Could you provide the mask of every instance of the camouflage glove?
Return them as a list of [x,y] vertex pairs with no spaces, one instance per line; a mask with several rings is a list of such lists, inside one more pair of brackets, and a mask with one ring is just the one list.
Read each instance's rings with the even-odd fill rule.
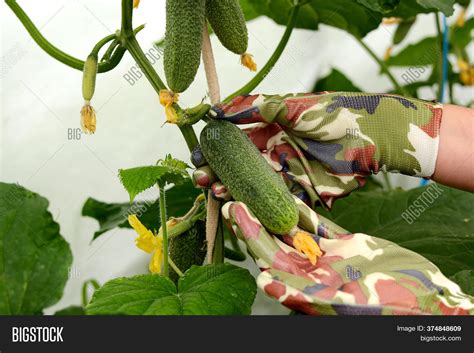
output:
[[293,238],[283,236],[283,242],[276,237],[268,233],[247,207],[242,202],[227,202],[222,209],[223,216],[236,236],[245,242],[249,251],[262,271],[257,278],[257,285],[268,295],[276,299],[288,308],[311,315],[457,315],[474,315],[474,298],[463,293],[458,285],[446,278],[436,266],[420,255],[388,241],[360,233],[352,234],[317,214],[303,202],[295,197],[300,211],[299,226],[311,233],[323,252],[314,266],[305,255],[294,249]]
[[210,112],[218,119],[224,119],[237,124],[244,124],[258,122],[264,123],[245,131],[275,170],[282,173],[292,193],[313,207],[318,199],[330,207],[334,200],[365,184],[365,176],[381,171],[388,172],[399,172],[403,174],[428,178],[433,175],[438,151],[440,126],[442,113],[442,105],[415,99],[408,99],[394,95],[338,92],[340,93],[303,94],[280,96],[257,95],[236,97],[228,104],[214,106]]

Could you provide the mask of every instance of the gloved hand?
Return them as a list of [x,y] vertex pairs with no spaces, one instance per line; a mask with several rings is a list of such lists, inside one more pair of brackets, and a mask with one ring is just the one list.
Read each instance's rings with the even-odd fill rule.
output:
[[[290,308],[310,314],[461,314],[474,313],[474,299],[462,293],[459,287],[444,276],[437,267],[421,256],[388,241],[361,234],[352,234],[318,215],[301,200],[313,206],[318,194],[328,203],[363,184],[363,177],[382,168],[402,171],[407,174],[428,176],[433,173],[436,157],[441,108],[422,101],[409,101],[393,96],[367,95],[374,98],[363,98],[358,108],[366,110],[368,115],[352,113],[349,108],[327,107],[336,102],[355,105],[359,98],[350,98],[353,94],[326,94],[321,96],[309,95],[289,98],[254,96],[236,98],[230,105],[213,108],[216,117],[242,123],[259,121],[278,122],[250,128],[247,133],[273,167],[286,178],[299,207],[299,227],[312,235],[320,247],[316,264],[295,248],[304,248],[304,244],[294,244],[295,237],[283,236],[284,243],[265,229],[247,207],[242,202],[229,202],[224,205],[222,213],[236,235],[246,243],[248,250],[262,270],[257,281],[260,288]],[[407,125],[405,142],[393,136],[385,142],[381,125],[382,113],[376,114],[379,109],[395,111],[395,107],[390,108],[392,99],[407,109],[416,110],[420,118],[410,112],[402,119]],[[193,155],[193,163],[199,167],[194,174],[195,183],[202,187],[210,187],[215,198],[229,200],[231,196],[203,159],[198,148]],[[346,162],[348,155],[351,162],[343,164],[349,169],[336,173],[339,162]],[[346,134],[360,134],[352,145]],[[425,161],[431,158],[432,171],[427,171]],[[427,142],[428,138],[432,139],[432,148],[423,149]],[[416,153],[410,154],[409,146],[416,146]],[[410,130],[417,131],[419,136],[411,137]],[[378,129],[366,124],[368,120],[374,123]],[[316,136],[324,142],[319,143],[311,138]],[[320,180],[326,181],[321,190]],[[359,152],[365,148],[372,153]],[[375,140],[383,147],[376,148]]]
[[334,200],[364,185],[366,176],[380,171],[389,172],[398,172],[403,174],[428,178],[433,175],[438,151],[440,126],[442,113],[442,105],[416,99],[409,99],[394,95],[338,92],[339,93],[302,94],[279,96],[260,95],[238,96],[229,103],[211,107],[211,113],[218,119],[223,119],[238,124],[245,124],[257,122],[265,123],[246,130],[248,135],[274,169],[283,174],[292,193],[313,207],[318,199],[330,207]]
[[235,235],[246,243],[248,251],[254,258],[261,271],[257,279],[258,286],[268,295],[291,309],[311,315],[426,315],[474,315],[474,298],[463,293],[458,285],[446,278],[435,265],[417,253],[400,247],[392,242],[360,233],[352,234],[317,214],[303,202],[295,197],[299,210],[299,226],[312,234],[324,254],[313,266],[307,257],[294,249],[291,237],[283,237],[284,242],[268,233],[247,207],[242,202],[228,202],[223,206],[222,213]]

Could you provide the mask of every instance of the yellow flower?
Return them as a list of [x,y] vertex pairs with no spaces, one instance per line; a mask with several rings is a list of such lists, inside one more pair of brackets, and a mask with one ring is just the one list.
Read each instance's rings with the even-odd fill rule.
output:
[[472,67],[467,71],[462,71],[460,74],[460,79],[463,84],[467,86],[474,86],[474,67]]
[[80,112],[81,116],[81,126],[84,133],[88,133],[93,134],[96,130],[96,116],[95,111],[88,101],[86,101]]
[[305,254],[313,265],[315,265],[317,261],[317,258],[323,255],[321,250],[319,246],[309,233],[301,230],[298,230],[293,238],[293,244],[296,249],[301,252]]
[[135,231],[138,235],[135,241],[137,247],[142,250],[150,254],[153,254],[149,264],[149,269],[151,273],[157,274],[161,273],[161,270],[163,258],[163,239],[161,235],[155,236],[152,231],[148,230],[140,221],[136,215],[128,215],[128,221],[130,225]]
[[463,7],[455,23],[457,27],[464,27],[465,23],[465,21],[466,9],[464,8]]
[[467,62],[461,58],[459,58],[458,61],[458,66],[460,70],[460,79],[463,84],[467,86],[473,86],[474,84],[474,67],[473,67]]
[[168,123],[177,123],[178,119],[178,116],[175,109],[174,110],[173,104],[178,102],[179,96],[179,94],[177,93],[172,92],[168,90],[160,90],[159,95],[160,103],[163,107],[164,105],[165,111],[166,119]]
[[163,89],[159,91],[159,94],[160,104],[166,107],[178,102],[179,98],[179,94],[165,89]]
[[138,8],[139,4],[140,4],[140,0],[133,0],[133,8]]
[[246,67],[251,71],[253,71],[253,72],[257,70],[257,66],[254,60],[253,59],[253,55],[247,53],[243,53],[245,54],[242,54],[240,60],[242,65]]

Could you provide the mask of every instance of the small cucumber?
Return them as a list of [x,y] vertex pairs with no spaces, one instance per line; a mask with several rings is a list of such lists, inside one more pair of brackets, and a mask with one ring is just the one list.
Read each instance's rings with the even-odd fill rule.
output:
[[230,122],[215,120],[207,124],[201,133],[200,138],[201,149],[206,159],[213,170],[228,189],[235,200],[245,203],[254,213],[259,220],[270,232],[281,235],[287,234],[297,225],[299,216],[296,203],[280,176],[274,171],[261,155],[259,151],[243,131]]
[[164,57],[164,66],[166,79],[169,86],[172,91],[177,93],[185,91],[193,81],[199,67],[202,43],[202,34],[205,21],[205,0],[166,0],[166,27]]
[[247,51],[248,41],[248,34],[244,15],[238,0],[206,0],[206,16],[213,30],[223,45],[229,50],[237,54],[242,55]]
[[98,66],[98,58],[96,54],[90,54],[87,58],[84,65],[83,72],[82,90],[84,101],[90,101],[94,95],[96,79]]

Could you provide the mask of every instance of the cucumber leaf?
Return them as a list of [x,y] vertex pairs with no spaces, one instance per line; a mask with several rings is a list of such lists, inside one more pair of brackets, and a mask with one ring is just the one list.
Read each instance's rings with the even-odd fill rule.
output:
[[137,195],[157,184],[163,186],[166,184],[172,184],[179,185],[185,182],[189,178],[189,174],[186,172],[187,164],[182,161],[177,160],[168,155],[164,160],[160,160],[157,165],[151,166],[138,167],[129,169],[120,169],[119,174],[120,180],[130,196],[130,202],[132,202]]
[[[345,30],[354,35],[361,38],[374,29],[378,27],[382,19],[382,14],[374,11],[360,4],[356,1],[336,0],[327,1],[325,0],[308,0],[299,10],[296,27],[305,29],[316,30],[321,23]],[[294,2],[287,0],[270,0],[266,1],[256,0],[242,0],[240,2],[245,16],[247,20],[257,17],[257,14],[261,16],[266,16],[270,18],[280,25],[286,25]]]
[[422,13],[426,13],[441,12],[447,16],[451,16],[454,11],[454,5],[455,1],[453,0],[402,0],[396,8],[392,11],[388,13],[385,13],[385,16],[390,17],[399,17],[405,19],[415,16]]
[[62,296],[72,261],[72,254],[68,244],[60,234],[59,226],[48,211],[49,203],[47,199],[16,184],[0,183],[0,315],[34,315],[41,312],[45,308],[55,304]]
[[[94,233],[93,240],[97,239],[102,234],[117,227],[124,228],[131,228],[126,218],[130,214],[136,214],[142,223],[149,229],[158,231],[160,227],[159,210],[159,200],[139,201],[130,204],[129,202],[119,203],[105,203],[92,198],[88,198],[82,208],[82,215],[96,219],[99,223],[99,229]],[[173,187],[166,192],[167,198],[167,214],[171,217],[175,217],[182,216],[193,204],[195,199],[202,191],[194,187],[190,179],[187,179],[183,184]]]
[[340,71],[336,69],[332,69],[332,71],[325,77],[318,80],[314,86],[312,92],[332,91],[360,92],[361,92],[361,89],[355,85]]
[[221,264],[191,267],[179,280],[177,286],[168,278],[158,275],[139,275],[134,277],[113,279],[95,292],[91,302],[86,308],[87,314],[92,315],[249,315],[256,293],[256,285],[255,280],[246,269],[226,263]]
[[[436,184],[407,191],[399,190],[388,192],[373,191],[362,193],[353,193],[349,197],[337,201],[330,212],[322,210],[317,212],[331,219],[340,226],[352,232],[359,232],[389,240],[424,256],[438,266],[446,276],[450,276],[462,270],[469,270],[474,268],[474,194],[442,186]],[[435,200],[430,203],[426,201],[431,198]]]
[[456,273],[452,276],[450,278],[453,282],[457,283],[460,286],[464,293],[474,296],[474,270],[464,270]]
[[400,1],[401,0],[357,0],[357,2],[361,4],[374,11],[382,13],[387,13],[393,11],[399,5]]

